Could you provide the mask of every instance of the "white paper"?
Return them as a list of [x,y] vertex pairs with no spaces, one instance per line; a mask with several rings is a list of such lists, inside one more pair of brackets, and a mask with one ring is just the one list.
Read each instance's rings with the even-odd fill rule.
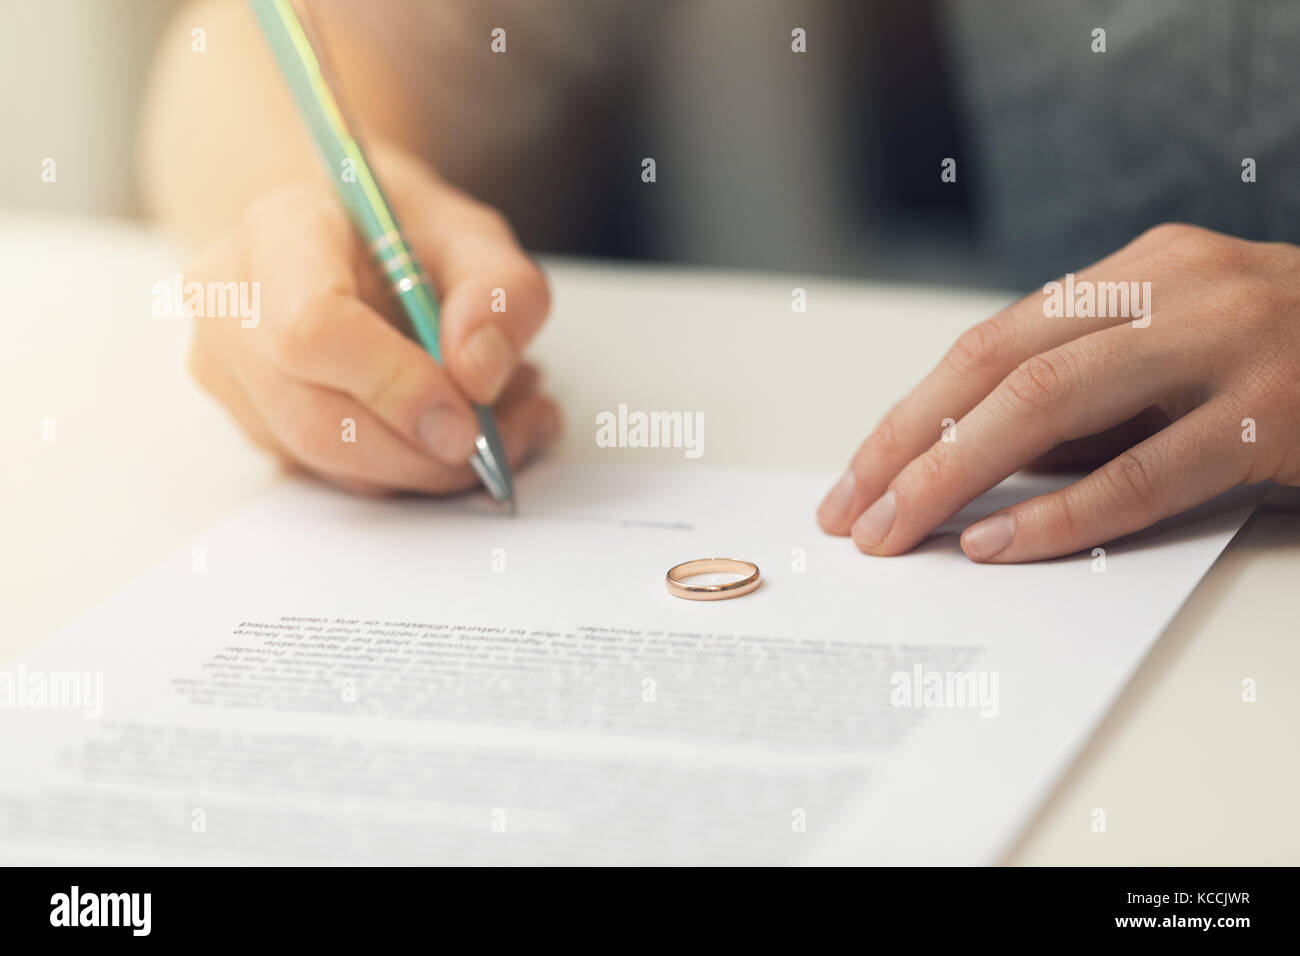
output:
[[[1220,500],[1168,528],[1107,546],[1103,569],[1091,554],[1025,566],[976,566],[961,555],[956,536],[968,521],[1063,480],[1018,477],[987,494],[910,555],[879,560],[817,530],[812,512],[832,478],[773,472],[544,465],[520,476],[521,515],[511,521],[482,498],[366,500],[295,482],[220,526],[0,674],[0,768],[0,861],[52,863],[991,863],[1007,848],[1201,576],[1250,513],[1246,498]],[[760,564],[764,586],[734,601],[687,602],[666,593],[664,572],[684,559],[731,556]],[[903,689],[947,676],[970,674],[973,706],[901,706]]]

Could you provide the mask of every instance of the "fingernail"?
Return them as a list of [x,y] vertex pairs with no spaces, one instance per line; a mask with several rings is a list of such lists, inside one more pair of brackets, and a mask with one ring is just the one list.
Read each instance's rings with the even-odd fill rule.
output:
[[499,328],[487,323],[472,334],[461,351],[461,360],[470,367],[476,380],[484,390],[488,402],[494,400],[505,385],[515,367],[515,354],[512,346]]
[[824,525],[836,527],[842,524],[847,517],[854,498],[855,475],[850,469],[842,476],[825,497],[818,510],[818,516]]
[[968,553],[977,559],[984,560],[995,556],[1007,547],[1014,537],[1015,523],[1013,516],[1009,513],[1003,513],[985,519],[968,528],[962,536],[962,543]]
[[435,405],[422,415],[417,426],[418,434],[429,450],[443,460],[453,464],[462,464],[470,458],[477,433],[477,425],[467,413],[448,405]]
[[869,507],[856,521],[852,527],[851,532],[854,542],[862,547],[873,547],[879,544],[888,533],[895,519],[896,513],[896,500],[894,491],[890,490]]

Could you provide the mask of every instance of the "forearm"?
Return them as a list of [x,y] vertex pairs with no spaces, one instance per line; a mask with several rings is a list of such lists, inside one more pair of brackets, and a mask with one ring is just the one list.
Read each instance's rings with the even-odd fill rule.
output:
[[[160,42],[144,107],[138,167],[142,194],[149,213],[194,245],[205,243],[234,223],[252,200],[274,189],[324,175],[315,150],[248,5],[240,0],[192,0],[179,11]],[[426,147],[428,132],[408,119],[422,115],[372,53],[353,38],[355,31],[333,30],[327,18],[317,18],[351,107],[369,138],[381,139],[417,152]],[[192,30],[204,29],[205,52],[192,51]]]

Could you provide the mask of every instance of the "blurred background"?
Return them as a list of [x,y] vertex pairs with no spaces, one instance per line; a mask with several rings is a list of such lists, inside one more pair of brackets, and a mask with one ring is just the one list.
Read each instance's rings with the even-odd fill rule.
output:
[[[537,251],[1002,288],[1027,288],[1096,260],[1158,222],[1179,219],[1252,239],[1300,239],[1300,70],[1300,3],[1290,0],[756,0],[311,0],[371,43],[448,121],[461,149],[431,157],[449,179],[506,212],[526,245]],[[0,212],[129,217],[143,214],[133,162],[141,104],[156,42],[184,0],[1,0]],[[508,58],[489,53],[487,31],[502,22],[513,30]],[[647,190],[637,176],[644,155],[657,158],[659,181]],[[791,24],[807,29],[807,53],[790,52]],[[45,157],[58,158],[58,187],[40,181]],[[956,182],[941,182],[940,162],[950,156],[960,162]],[[1257,182],[1240,180],[1245,156],[1258,164]],[[1094,47],[1098,28],[1107,33],[1104,53]],[[506,59],[517,75],[501,80]]]
[[[0,0],[0,123],[5,142],[0,152],[0,211],[135,217],[140,211],[134,172],[135,127],[154,47],[169,16],[182,4],[179,0]],[[56,189],[40,179],[41,162],[45,157],[56,157],[61,174]]]
[[[667,2],[641,23],[661,43],[639,80],[621,85],[617,124],[607,115],[600,120],[633,161],[649,149],[670,169],[648,209],[634,175],[620,186],[602,182],[598,195],[570,198],[585,207],[595,199],[612,210],[601,221],[560,235],[529,202],[517,202],[510,187],[471,181],[456,167],[476,165],[456,157],[441,165],[448,178],[505,210],[528,246],[539,251],[854,275],[923,275],[927,256],[942,255],[950,261],[943,280],[989,285],[991,264],[969,243],[965,179],[943,192],[932,188],[934,158],[955,151],[945,73],[938,66],[932,4],[921,1],[912,11],[890,0],[812,0],[803,8],[786,0]],[[0,0],[4,28],[0,37],[0,115],[7,143],[0,153],[0,213],[137,218],[145,217],[135,164],[140,115],[156,47],[173,15],[191,16],[195,5],[181,0]],[[899,79],[910,62],[911,88],[885,122],[899,125],[927,160],[924,170],[901,164],[884,198],[910,204],[912,217],[886,247],[867,234],[847,236],[824,220],[826,205],[878,206],[875,165],[865,142],[878,105],[865,93]],[[835,58],[833,88],[813,86],[789,74],[788,23],[795,12],[824,51],[836,36],[865,39],[870,56]],[[747,191],[740,204],[752,207],[754,187],[765,189],[767,211],[757,230],[722,224],[712,195]],[[820,175],[803,178],[787,151],[756,150],[746,126],[779,122]],[[707,67],[709,46],[733,27],[737,46],[773,38],[779,61],[729,51],[715,72]],[[325,7],[348,8],[359,21],[401,18],[402,0],[312,0]],[[430,6],[485,8],[482,23],[511,21],[515,1],[428,0]],[[51,157],[59,164],[57,186],[41,181],[41,163]],[[846,156],[832,156],[825,132],[838,126]],[[561,0],[551,5],[563,21],[583,4]],[[824,174],[828,160],[841,162],[843,179],[832,185]],[[778,253],[762,234],[770,229],[790,234]],[[917,111],[944,113],[939,123],[913,123]],[[737,176],[736,159],[754,168],[752,176]],[[872,35],[870,26],[888,23],[888,37]],[[730,115],[719,135],[715,109]],[[681,177],[682,163],[695,165],[691,177]],[[701,89],[713,90],[710,100],[700,101]],[[787,69],[771,75],[774,61]]]

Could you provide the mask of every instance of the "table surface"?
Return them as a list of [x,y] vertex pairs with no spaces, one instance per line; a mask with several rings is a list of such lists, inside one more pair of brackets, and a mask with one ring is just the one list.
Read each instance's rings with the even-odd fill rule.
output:
[[[190,332],[186,321],[152,316],[153,286],[184,268],[172,246],[159,234],[113,221],[0,219],[0,287],[5,295],[7,333],[0,344],[5,531],[0,567],[5,625],[0,631],[0,665],[89,610],[160,560],[281,480],[278,465],[248,444],[221,409],[191,382],[183,362]],[[706,424],[703,463],[838,472],[878,417],[923,374],[961,330],[1005,304],[1011,295],[789,276],[550,260],[555,310],[534,351],[570,426],[555,453],[570,460],[617,457],[690,467],[679,451],[596,448],[595,415],[625,402],[630,408],[704,411]],[[1019,864],[1300,864],[1299,696],[1287,682],[1300,668],[1295,593],[1300,577],[1300,492],[1276,488],[1193,593],[1005,861]],[[1256,703],[1241,702],[1241,681],[1249,676],[1259,687]],[[806,289],[807,313],[791,314],[792,288]],[[1091,832],[1092,809],[1106,809],[1107,832]]]

